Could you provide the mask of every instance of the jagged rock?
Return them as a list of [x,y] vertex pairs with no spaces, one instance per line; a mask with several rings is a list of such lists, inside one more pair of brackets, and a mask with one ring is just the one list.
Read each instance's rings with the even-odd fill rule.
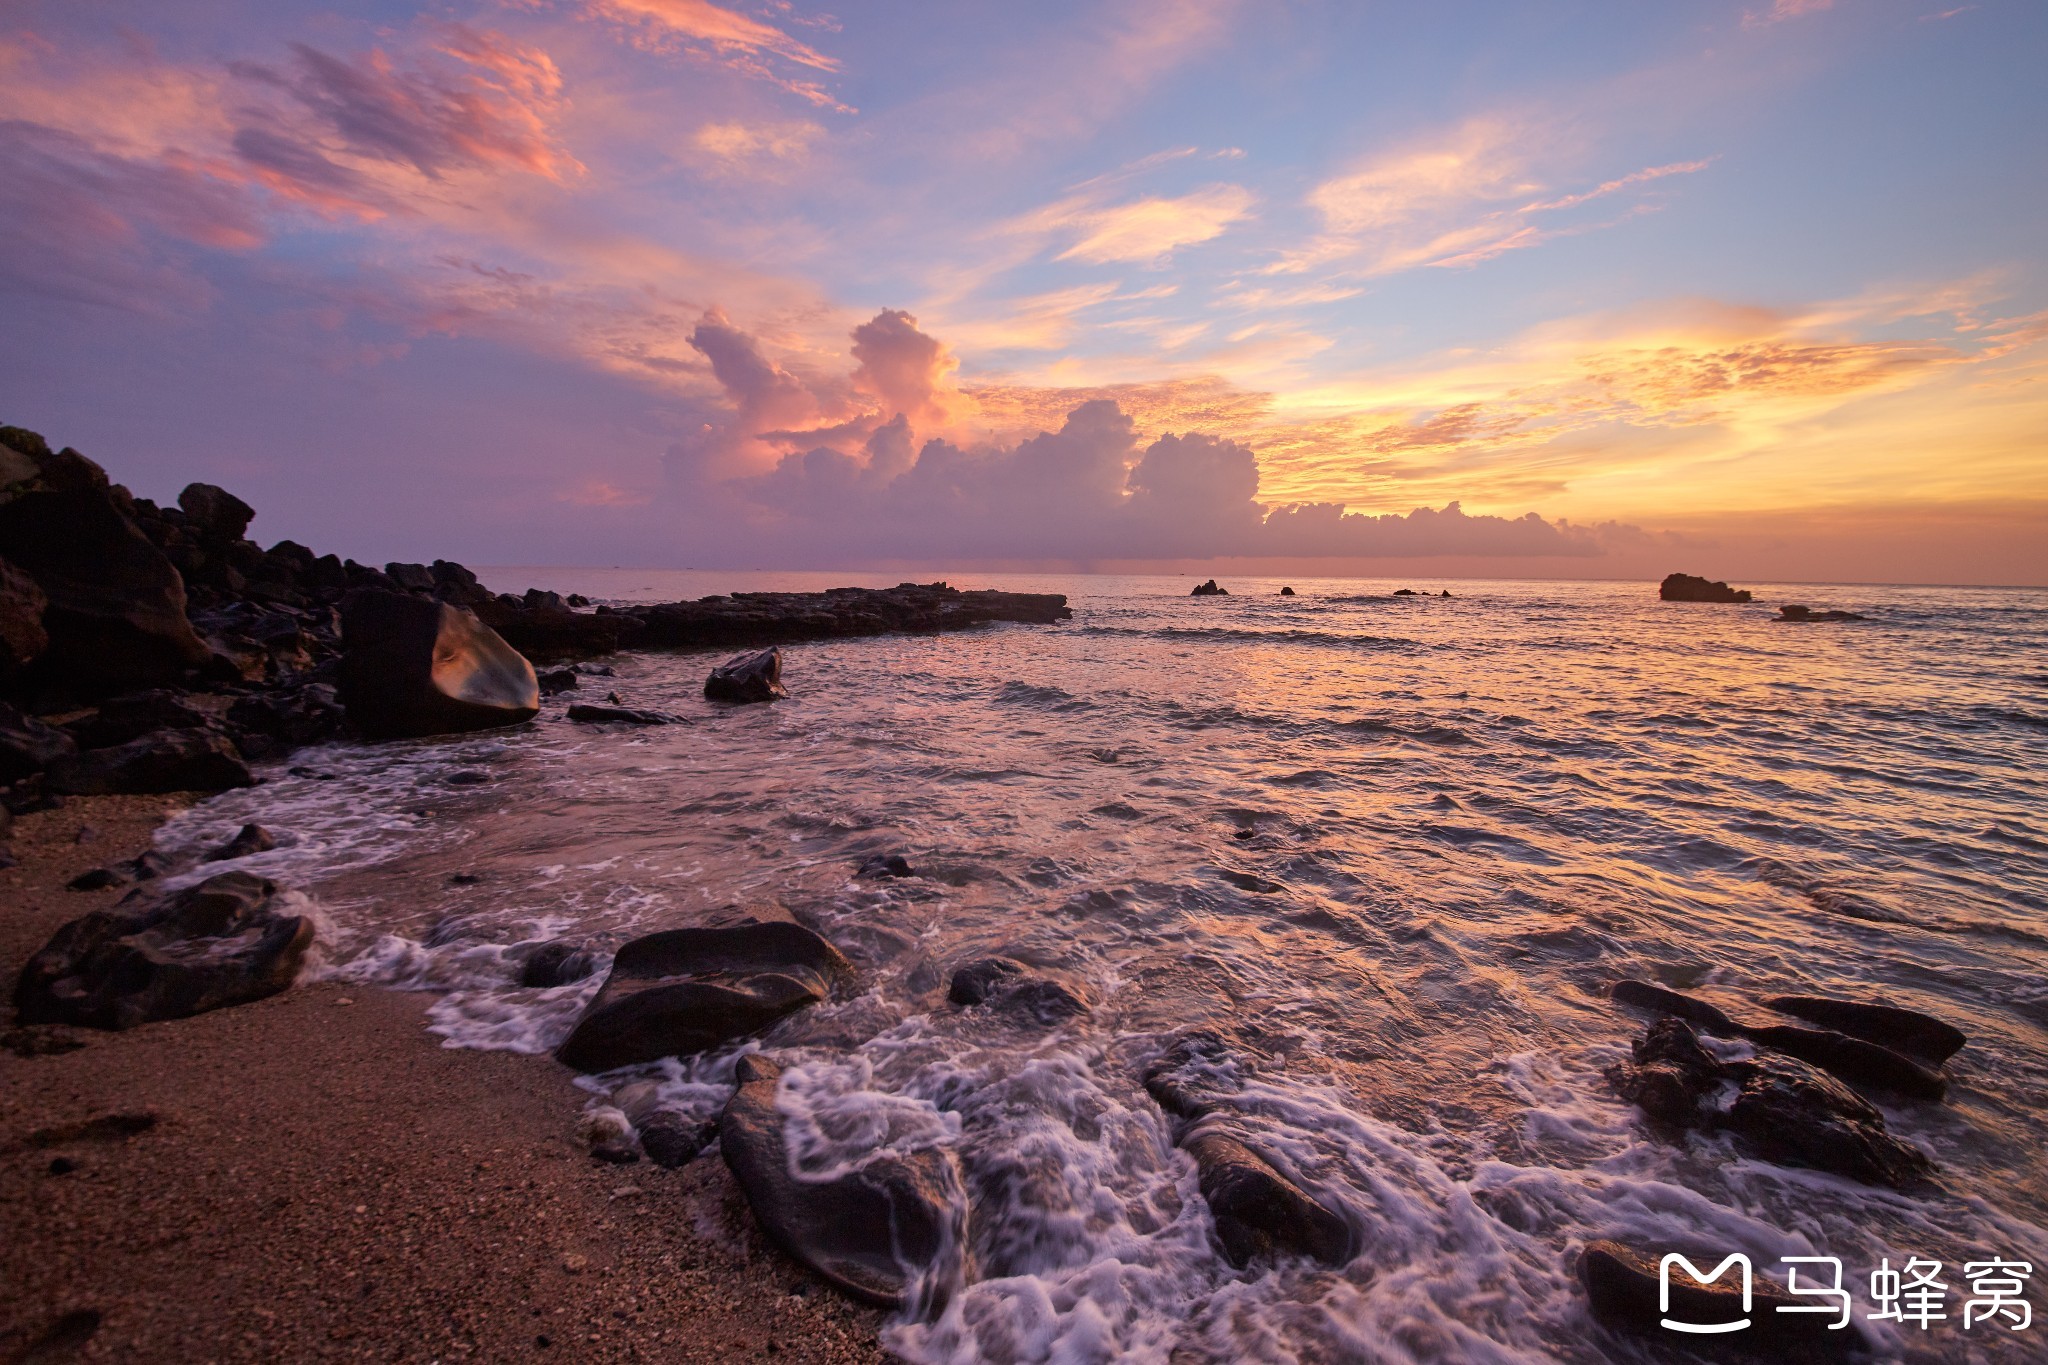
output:
[[1005,621],[1051,624],[1072,615],[1063,595],[958,590],[942,582],[924,585],[902,584],[890,589],[835,588],[821,593],[735,593],[682,602],[616,609],[600,606],[594,619],[635,621],[644,631],[635,643],[648,649],[754,645],[881,634],[943,632]]
[[48,600],[41,620],[50,642],[31,666],[31,675],[45,684],[94,697],[172,682],[207,659],[207,651],[187,620],[185,587],[176,569],[119,506],[100,467],[69,449],[54,454],[37,438],[38,450],[22,451],[37,468],[33,478],[10,486],[0,506],[0,555],[30,577]]
[[[1813,1167],[1868,1183],[1903,1188],[1923,1178],[1933,1167],[1922,1152],[1890,1135],[1880,1111],[1819,1069],[1793,1059],[1761,1053],[1750,1059],[1722,1063],[1701,1046],[1689,1023],[1672,1015],[1657,1020],[1632,1047],[1633,1062],[1610,1068],[1606,1075],[1619,1094],[1638,1105],[1655,1124],[1668,1129],[1728,1130],[1742,1138],[1766,1160]],[[1736,1094],[1724,1109],[1720,1100],[1731,1085]]]
[[[1679,1335],[1661,1325],[1665,1319],[1704,1326],[1745,1321],[1750,1325],[1725,1337],[1697,1336],[1690,1345],[1716,1340],[1738,1353],[1763,1354],[1776,1361],[1818,1360],[1860,1349],[1863,1344],[1854,1329],[1833,1330],[1834,1314],[1807,1311],[1779,1312],[1779,1308],[1813,1309],[1818,1301],[1793,1296],[1761,1274],[1751,1275],[1747,1301],[1739,1265],[1724,1271],[1718,1279],[1703,1283],[1675,1264],[1667,1277],[1661,1273],[1663,1254],[1642,1252],[1611,1240],[1590,1242],[1581,1254],[1579,1273],[1593,1316],[1607,1325],[1674,1343]],[[1703,1274],[1712,1274],[1727,1253],[1717,1249],[1697,1252],[1687,1259]]]
[[228,711],[227,721],[241,751],[248,757],[268,757],[296,747],[336,739],[343,731],[346,714],[334,685],[312,681],[293,687],[269,691],[237,699]]
[[1280,1173],[1267,1160],[1233,1137],[1214,1130],[1189,1136],[1181,1145],[1196,1162],[1200,1189],[1211,1210],[1218,1239],[1228,1260],[1241,1269],[1257,1256],[1285,1250],[1305,1255],[1331,1265],[1342,1265],[1351,1258],[1354,1241],[1349,1225]]
[[569,721],[592,723],[612,722],[639,725],[659,725],[687,723],[683,718],[645,709],[608,705],[577,703],[567,708],[566,717]]
[[1659,592],[1661,600],[1671,601],[1723,603],[1749,603],[1753,595],[1747,590],[1732,589],[1727,583],[1681,573],[1672,573],[1661,582]]
[[1904,1008],[1797,995],[1772,997],[1764,1002],[1766,1007],[1859,1039],[1924,1058],[1937,1066],[1944,1062],[1968,1042],[1964,1032],[1936,1018]]
[[254,509],[245,502],[217,486],[194,482],[179,493],[178,506],[194,529],[205,537],[229,542],[242,540],[255,514]]
[[231,839],[205,854],[201,861],[210,862],[233,860],[272,850],[277,846],[277,839],[268,829],[258,823],[246,823]]
[[732,925],[671,930],[632,940],[619,949],[607,979],[555,1056],[567,1066],[588,1072],[699,1052],[761,1030],[789,1013],[825,998],[834,979],[851,971],[848,963],[831,944],[807,928],[788,922],[749,922]]
[[0,785],[10,785],[43,771],[53,762],[76,751],[76,742],[70,734],[23,712],[0,700]]
[[278,913],[274,883],[245,873],[227,872],[140,909],[92,912],[63,926],[29,962],[17,982],[15,1001],[21,1024],[59,1023],[118,1030],[263,998],[288,989],[315,934],[310,918]]
[[0,681],[14,676],[43,653],[50,641],[42,620],[48,605],[47,596],[28,574],[5,560],[0,558]]
[[1228,590],[1222,587],[1212,578],[1196,586],[1191,590],[1190,595],[1195,596],[1228,595]]
[[537,673],[537,682],[542,696],[552,696],[568,690],[576,690],[579,686],[578,675],[573,668],[561,667]]
[[1640,981],[1627,980],[1616,983],[1611,992],[1616,1001],[1680,1017],[1715,1035],[1742,1038],[1783,1052],[1824,1069],[1849,1083],[1889,1090],[1916,1099],[1938,1101],[1945,1097],[1947,1081],[1907,1057],[1881,1045],[1836,1032],[1779,1025],[1753,1026],[1739,1024],[1713,1005]]
[[432,570],[425,565],[414,563],[394,563],[386,564],[383,571],[389,580],[401,590],[414,593],[432,593],[437,584]]
[[856,876],[863,879],[908,878],[915,876],[915,872],[908,860],[901,855],[874,855],[864,860],[857,869]]
[[254,777],[224,733],[207,730],[160,730],[113,747],[53,759],[46,776],[51,791],[76,795],[119,793],[146,794],[193,791],[213,792],[254,785]]
[[639,619],[628,614],[580,614],[560,605],[529,607],[519,598],[499,597],[476,604],[478,616],[528,657],[547,663],[608,654],[639,642],[645,627]]
[[714,669],[705,681],[704,694],[707,699],[736,703],[770,702],[789,696],[780,681],[782,660],[779,649],[771,648],[755,653],[737,656]]
[[431,600],[372,589],[358,589],[344,599],[340,698],[351,723],[373,738],[396,738],[476,730],[522,722],[538,713],[539,691],[532,665],[466,610]]
[[949,984],[948,998],[951,1003],[964,1007],[986,1005],[1010,1015],[1044,1025],[1052,1025],[1088,1012],[1088,1005],[1071,987],[1050,977],[1033,972],[1010,958],[994,957],[969,962],[956,970]]
[[521,968],[520,985],[529,988],[552,988],[586,979],[596,969],[596,956],[578,945],[561,939],[542,944],[527,955]]
[[743,1056],[736,1066],[737,1087],[718,1124],[721,1150],[763,1230],[786,1253],[855,1299],[889,1308],[914,1307],[933,1312],[966,1277],[967,1205],[957,1159],[949,1150],[928,1147],[903,1156],[884,1152],[850,1173],[829,1181],[802,1180],[793,1175],[781,1114],[774,1103],[781,1071],[763,1058]]
[[1407,596],[1411,597],[1420,595],[1414,589],[1402,588],[1394,591],[1391,595],[1396,597]]
[[1778,621],[1800,623],[1828,623],[1866,620],[1865,615],[1841,610],[1827,610],[1816,612],[1805,606],[1793,604],[1781,606]]

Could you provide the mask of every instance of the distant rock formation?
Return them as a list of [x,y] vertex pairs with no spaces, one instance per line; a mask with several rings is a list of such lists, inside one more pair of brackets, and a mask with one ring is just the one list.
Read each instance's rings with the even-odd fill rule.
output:
[[1839,610],[1828,610],[1816,612],[1803,605],[1789,604],[1780,606],[1780,616],[1774,619],[1782,622],[1805,623],[1823,623],[1867,620],[1862,614]]
[[1734,589],[1725,583],[1682,573],[1671,573],[1660,584],[1660,599],[1667,601],[1726,603],[1749,603],[1752,599],[1751,591]]
[[1227,589],[1223,588],[1212,578],[1194,587],[1189,595],[1196,596],[1229,595]]
[[1279,595],[1291,597],[1296,595],[1295,589],[1291,586],[1283,586],[1279,591]]

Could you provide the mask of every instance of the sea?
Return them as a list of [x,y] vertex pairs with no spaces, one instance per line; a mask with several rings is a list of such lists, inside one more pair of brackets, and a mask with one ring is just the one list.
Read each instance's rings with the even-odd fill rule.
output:
[[[1760,1279],[1784,1283],[1784,1256],[1836,1257],[1865,1343],[1884,1360],[2043,1360],[2048,1322],[1964,1321],[1974,1262],[2048,1262],[2048,590],[1766,583],[1751,606],[1661,603],[1653,583],[1224,578],[1228,596],[1191,597],[1189,576],[956,575],[955,585],[1067,594],[1071,621],[786,646],[784,702],[728,708],[700,695],[720,652],[625,653],[521,728],[447,739],[318,747],[174,818],[159,844],[190,853],[260,820],[282,845],[239,864],[289,885],[320,922],[318,974],[435,994],[430,1027],[448,1046],[529,1052],[542,1067],[604,975],[545,991],[517,985],[519,958],[538,941],[568,938],[599,952],[726,904],[772,899],[833,941],[859,969],[840,994],[731,1049],[586,1080],[590,1112],[717,1114],[739,1052],[760,1050],[787,1067],[780,1105],[813,1156],[950,1146],[966,1172],[975,1274],[937,1313],[890,1321],[883,1344],[910,1362],[1689,1361],[1681,1343],[1614,1335],[1591,1320],[1574,1268],[1587,1241],[1750,1258]],[[1939,1164],[1927,1187],[1899,1193],[1758,1159],[1728,1136],[1656,1137],[1605,1078],[1647,1022],[1607,996],[1626,977],[1710,998],[1744,1022],[1785,1023],[1761,1002],[1795,992],[1910,1006],[1964,1029],[1947,1102],[1885,1104],[1887,1123]],[[1231,1035],[1255,1062],[1233,1130],[1353,1226],[1358,1255],[1341,1269],[1287,1257],[1237,1270],[1217,1250],[1192,1165],[1140,1075],[1176,1035],[1200,1027]],[[617,603],[893,582],[896,576],[517,568],[482,571],[492,589],[548,588]],[[1075,982],[1093,1009],[1053,1028],[946,1003],[954,966],[1004,954]],[[1872,1274],[1938,1261],[1944,1320],[1873,1320]],[[688,722],[640,729],[568,723],[565,706],[609,693]],[[1861,612],[1865,621],[1800,625],[1772,620],[1780,602]],[[904,855],[915,877],[856,879],[864,858]]]

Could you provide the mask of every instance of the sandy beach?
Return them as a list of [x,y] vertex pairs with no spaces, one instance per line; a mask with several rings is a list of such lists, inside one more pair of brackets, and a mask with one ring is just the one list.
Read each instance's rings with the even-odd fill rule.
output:
[[[17,1361],[493,1360],[877,1360],[878,1313],[850,1304],[763,1244],[736,1186],[716,1154],[677,1171],[593,1162],[574,1132],[580,1097],[566,1071],[541,1058],[443,1048],[423,1028],[426,996],[312,983],[252,1005],[117,1033],[69,1031],[86,1046],[59,1055],[0,1055],[0,1360]],[[138,853],[177,797],[103,797],[20,818],[11,841],[20,865],[0,873],[0,955],[10,993],[15,970],[59,924],[120,895],[66,891],[73,875]],[[111,1115],[155,1116],[143,1132],[98,1135],[83,1127]]]

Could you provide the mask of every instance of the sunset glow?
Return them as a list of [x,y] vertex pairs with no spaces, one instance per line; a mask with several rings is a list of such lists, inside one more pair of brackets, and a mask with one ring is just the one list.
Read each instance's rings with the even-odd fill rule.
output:
[[[1447,575],[1654,576],[1684,563],[1773,578],[2048,583],[2048,185],[2040,72],[2048,22],[2037,5],[1733,0],[1586,12],[1501,2],[1458,9],[1174,3],[820,9],[688,0],[543,0],[328,8],[229,2],[205,7],[13,5],[0,35],[0,289],[7,301],[6,420],[61,434],[152,497],[201,476],[249,490],[269,539],[287,535],[372,558],[442,552],[493,562],[782,563],[1425,562]],[[1172,511],[1135,481],[1144,453],[1168,433],[1250,451],[1174,459]],[[1093,400],[1112,402],[1121,426],[1068,419]],[[1002,522],[1001,544],[932,528]]]

